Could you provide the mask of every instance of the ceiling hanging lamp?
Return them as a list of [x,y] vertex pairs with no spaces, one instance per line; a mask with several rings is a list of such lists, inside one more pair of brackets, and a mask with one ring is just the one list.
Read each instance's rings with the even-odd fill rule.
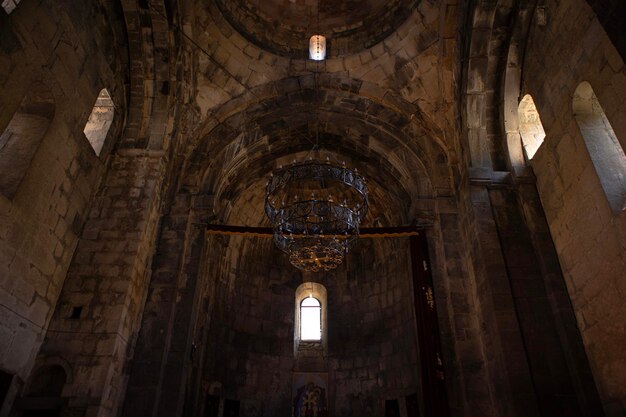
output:
[[325,59],[326,55],[326,37],[322,35],[312,35],[309,41],[309,58],[316,61],[321,61]]
[[326,56],[326,48],[327,44],[325,36],[321,34],[319,21],[320,11],[320,1],[317,2],[316,27],[317,34],[312,35],[309,40],[309,59],[317,61],[323,61]]

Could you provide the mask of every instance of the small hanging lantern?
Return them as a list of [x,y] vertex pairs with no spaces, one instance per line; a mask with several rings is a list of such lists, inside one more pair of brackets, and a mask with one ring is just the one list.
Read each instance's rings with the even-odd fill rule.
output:
[[322,35],[314,35],[310,37],[309,48],[309,56],[311,60],[321,61],[325,59],[326,55],[326,37]]

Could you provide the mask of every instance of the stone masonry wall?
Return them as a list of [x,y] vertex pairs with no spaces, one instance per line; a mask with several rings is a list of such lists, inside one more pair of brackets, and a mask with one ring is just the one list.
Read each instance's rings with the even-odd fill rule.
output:
[[363,239],[358,243],[358,247],[347,260],[348,266],[344,276],[328,277],[327,286],[329,292],[328,325],[328,344],[330,368],[330,394],[335,416],[347,417],[364,415],[373,416],[384,416],[384,401],[398,399],[401,407],[404,405],[404,397],[418,392],[418,361],[416,327],[415,321],[407,238],[377,240]]
[[295,289],[301,282],[301,273],[292,268],[279,250],[274,247],[271,239],[230,237],[219,277],[209,277],[217,286],[213,315],[209,324],[203,376],[210,394],[241,401],[241,417],[254,415],[253,410],[264,416],[291,415],[291,377],[294,364],[293,347],[293,337]]
[[[59,358],[66,362],[72,371],[72,380],[64,388],[63,396],[72,398],[69,409],[86,410],[88,416],[96,415],[100,417],[116,415],[125,387],[127,371],[124,367],[127,355],[132,356],[132,348],[144,305],[158,223],[163,162],[161,153],[128,150],[115,155],[107,178],[91,209],[64,285],[62,293],[39,357],[42,362],[50,358]],[[72,317],[72,310],[77,307],[83,308],[80,317]]]
[[626,336],[623,325],[626,315],[624,271],[626,267],[626,217],[624,211],[613,213],[605,196],[572,111],[572,98],[577,86],[585,80],[591,84],[623,148],[626,149],[626,119],[622,116],[626,111],[626,66],[585,0],[565,2],[548,1],[549,20],[546,26],[535,26],[531,32],[524,69],[524,94],[529,93],[533,97],[546,132],[546,140],[530,163],[537,177],[537,185],[576,314],[578,323],[607,416],[622,416],[626,408],[626,359],[623,348],[626,344]]
[[[120,108],[124,106],[123,83],[124,72],[120,59],[116,58],[115,28],[108,25],[107,14],[98,2],[82,2],[69,9],[54,1],[22,2],[10,15],[0,10],[0,134],[6,128],[21,101],[36,82],[50,90],[54,99],[54,117],[39,145],[21,183],[12,200],[0,195],[0,369],[18,375],[18,384],[28,377],[57,301],[83,225],[87,218],[90,201],[103,176],[108,150],[119,130],[123,118],[117,113],[103,154],[98,158],[82,131],[100,90],[106,87]],[[3,161],[3,166],[9,166],[12,161]],[[81,22],[93,22],[88,27]]]
[[[123,415],[129,417],[146,414],[167,417],[181,412],[183,406],[190,407],[196,386],[197,373],[202,353],[202,346],[206,333],[203,329],[208,318],[207,310],[214,302],[210,290],[215,288],[215,284],[198,269],[207,257],[202,250],[212,250],[215,246],[205,243],[206,238],[203,224],[207,222],[204,213],[211,206],[204,197],[181,192],[162,218],[156,253],[153,261],[149,288],[141,325],[130,373],[123,411]],[[194,382],[186,386],[191,378]]]
[[[376,240],[362,239],[352,255],[335,272],[314,274],[307,277],[325,285],[328,291],[328,343],[326,363],[319,372],[329,371],[329,398],[331,410],[336,416],[383,415],[385,399],[401,399],[418,391],[417,347],[406,239],[390,240]],[[225,269],[227,275],[218,278],[221,283],[216,298],[219,307],[215,308],[207,339],[209,343],[205,355],[205,385],[209,394],[241,401],[241,417],[289,415],[291,411],[291,386],[294,367],[294,315],[295,289],[303,280],[301,273],[288,264],[286,257],[274,247],[270,239],[232,237],[228,249],[237,255],[225,257],[235,263]]]

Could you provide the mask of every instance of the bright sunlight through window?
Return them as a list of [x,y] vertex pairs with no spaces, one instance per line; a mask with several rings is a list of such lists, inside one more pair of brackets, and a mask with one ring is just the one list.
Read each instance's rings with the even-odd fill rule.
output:
[[301,304],[301,326],[300,330],[301,334],[301,340],[306,341],[321,341],[321,305],[319,301],[311,296],[303,300]]

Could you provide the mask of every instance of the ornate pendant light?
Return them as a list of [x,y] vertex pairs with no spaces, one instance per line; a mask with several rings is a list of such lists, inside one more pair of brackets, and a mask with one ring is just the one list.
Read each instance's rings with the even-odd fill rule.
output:
[[317,7],[317,11],[316,22],[315,26],[317,33],[312,35],[309,40],[309,59],[317,61],[323,61],[326,57],[326,51],[327,41],[325,36],[320,34],[320,5],[318,0]]
[[274,239],[277,246],[288,255],[291,263],[299,269],[315,272],[328,271],[337,267],[357,240],[359,233],[359,226],[368,210],[368,195],[366,181],[357,171],[341,166],[333,165],[329,162],[317,162],[311,160],[275,170],[272,174],[266,190],[265,211],[274,229]]

